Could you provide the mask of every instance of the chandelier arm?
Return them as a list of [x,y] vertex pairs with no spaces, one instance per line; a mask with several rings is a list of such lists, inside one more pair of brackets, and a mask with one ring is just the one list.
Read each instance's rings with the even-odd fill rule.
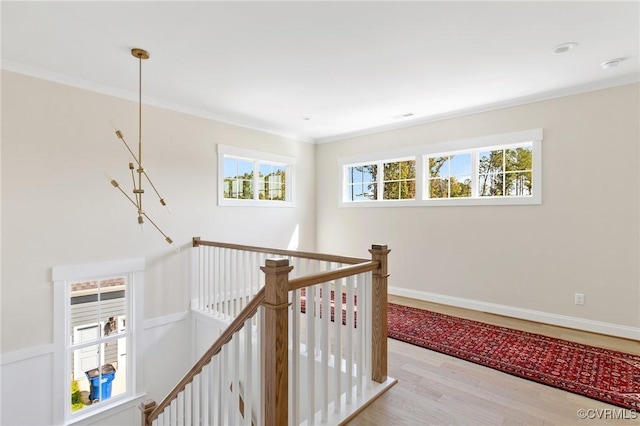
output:
[[134,169],[132,166],[132,163],[129,163],[130,165],[129,169],[130,168],[133,185],[134,191],[135,196],[137,201],[140,195],[139,193],[135,192],[136,189],[138,189],[136,186],[135,176]]
[[147,180],[157,195],[160,200],[163,200],[163,198],[151,180],[146,171],[142,171],[145,176]]
[[172,241],[156,224],[145,212],[140,213],[156,228],[170,244],[172,243]]
[[139,167],[141,167],[140,161],[138,159],[129,146],[124,138],[124,136],[119,137],[119,139],[121,139],[132,157]]
[[136,208],[137,209],[139,210],[139,206],[138,205],[123,189],[118,185],[116,187]]

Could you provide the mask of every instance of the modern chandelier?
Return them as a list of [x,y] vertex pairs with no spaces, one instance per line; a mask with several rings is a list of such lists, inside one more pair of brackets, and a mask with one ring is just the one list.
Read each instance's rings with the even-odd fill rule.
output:
[[143,176],[150,185],[156,194],[161,205],[165,207],[170,214],[171,212],[170,208],[153,183],[143,166],[142,158],[142,60],[149,59],[149,53],[143,49],[135,48],[131,50],[132,56],[139,59],[139,83],[138,98],[139,102],[138,113],[138,152],[137,157],[126,141],[122,132],[116,128],[115,133],[118,138],[122,141],[137,165],[137,169],[133,162],[127,163],[131,174],[133,185],[133,197],[126,193],[117,181],[109,176],[107,177],[111,184],[121,192],[135,207],[137,211],[137,220],[141,230],[144,231],[145,219],[163,236],[167,243],[171,245],[174,250],[179,251],[180,249],[172,240],[169,236],[165,234],[153,220],[148,216],[143,207],[143,196],[145,192],[143,188]]

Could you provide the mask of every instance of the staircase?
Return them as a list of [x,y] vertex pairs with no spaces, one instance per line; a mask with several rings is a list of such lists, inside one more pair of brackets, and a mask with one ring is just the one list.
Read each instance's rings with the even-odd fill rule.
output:
[[370,250],[371,259],[366,259],[211,242],[195,237],[193,241],[194,259],[193,314],[207,317],[224,325],[224,330],[162,402],[146,401],[141,405],[143,426],[159,425],[342,425],[397,381],[387,376],[387,246],[373,245]]

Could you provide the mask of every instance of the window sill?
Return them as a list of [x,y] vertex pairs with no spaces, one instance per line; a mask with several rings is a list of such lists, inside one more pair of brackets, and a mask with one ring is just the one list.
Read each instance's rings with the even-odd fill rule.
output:
[[249,200],[223,199],[218,202],[219,206],[222,207],[234,206],[235,207],[254,207],[277,208],[291,208],[296,207],[294,203],[290,201],[282,201],[260,200]]
[[378,207],[421,207],[462,206],[480,206],[503,205],[542,205],[541,196],[530,196],[528,197],[493,197],[471,198],[455,198],[441,199],[419,200],[390,200],[370,201],[340,202],[339,206],[347,208],[359,208],[363,207],[367,208]]
[[132,408],[137,408],[140,403],[145,399],[147,393],[145,393],[134,396],[126,396],[119,400],[111,402],[108,406],[101,407],[94,410],[90,410],[85,413],[78,413],[66,421],[64,425],[71,426],[71,425],[78,426],[87,425],[104,420],[119,413]]

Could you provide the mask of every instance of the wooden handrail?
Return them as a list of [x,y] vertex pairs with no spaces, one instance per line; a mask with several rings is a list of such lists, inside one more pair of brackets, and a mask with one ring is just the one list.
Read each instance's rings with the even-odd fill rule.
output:
[[288,291],[297,290],[306,287],[330,281],[339,279],[358,274],[375,270],[380,267],[380,262],[376,261],[366,261],[366,262],[354,265],[350,265],[333,270],[320,272],[302,277],[295,278],[289,281]]
[[201,372],[202,368],[210,362],[212,357],[221,351],[224,344],[230,341],[235,333],[243,328],[245,322],[254,315],[259,306],[263,304],[265,297],[265,290],[263,286],[258,292],[239,314],[231,323],[199,360],[165,398],[150,412],[146,418],[147,425],[150,425],[178,395],[181,392],[185,389],[186,385],[192,382],[194,377]]
[[356,264],[369,261],[371,259],[335,255],[300,251],[250,246],[208,241],[201,240],[200,237],[193,237],[193,247],[204,246],[208,246],[224,248],[265,253],[283,256],[288,256],[304,258],[323,261],[351,264]]

